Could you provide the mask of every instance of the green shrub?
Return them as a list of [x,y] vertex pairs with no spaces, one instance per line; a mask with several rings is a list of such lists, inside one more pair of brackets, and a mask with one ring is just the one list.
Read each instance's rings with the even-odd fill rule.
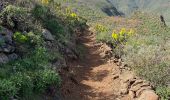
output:
[[28,37],[25,35],[19,32],[15,32],[14,35],[14,39],[15,41],[20,43],[24,43],[28,42]]
[[0,99],[3,100],[8,100],[8,99],[13,97],[17,94],[18,88],[14,85],[16,84],[12,82],[12,81],[4,79],[0,79]]
[[34,84],[33,81],[32,77],[30,77],[30,75],[26,73],[19,73],[12,75],[13,76],[9,79],[14,83],[15,83],[15,85],[18,89],[17,93],[19,97],[26,98],[30,98],[33,93]]
[[21,99],[27,98],[26,99],[32,98],[32,94],[39,94],[44,92],[51,86],[59,86],[61,81],[59,76],[54,70],[50,69],[49,63],[49,59],[51,58],[46,51],[45,48],[40,47],[36,49],[35,50],[32,54],[28,54],[28,56],[23,59],[18,60],[4,65],[1,65],[0,68],[2,72],[0,75],[0,76],[2,79],[2,81],[0,81],[0,98],[4,99],[5,100],[10,98],[8,97],[15,97]]
[[47,11],[49,11],[47,7],[42,5],[36,4],[34,8],[33,10],[32,8],[32,14],[35,18],[40,19],[38,18],[42,19],[46,18],[49,12]]
[[31,16],[29,16],[29,14],[27,10],[27,9],[21,7],[17,7],[12,5],[8,5],[7,7],[3,9],[4,10],[0,13],[0,17],[1,23],[2,25],[7,27],[11,29],[18,30],[22,31],[29,30],[34,27],[31,26],[33,25],[31,21]]
[[40,93],[45,91],[45,89],[46,89],[50,86],[54,85],[55,86],[59,86],[60,84],[60,80],[59,76],[55,71],[51,70],[43,70],[36,73],[36,77],[35,81],[36,79],[35,84],[35,91],[40,92]]

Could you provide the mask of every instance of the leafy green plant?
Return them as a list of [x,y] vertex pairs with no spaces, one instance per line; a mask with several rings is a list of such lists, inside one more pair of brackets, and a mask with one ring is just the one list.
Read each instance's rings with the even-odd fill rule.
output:
[[32,94],[39,94],[45,92],[50,86],[54,86],[58,87],[60,84],[61,80],[58,74],[48,66],[50,57],[46,51],[45,48],[40,47],[36,49],[35,50],[31,55],[33,56],[29,56],[30,54],[26,57],[23,59],[18,60],[7,64],[3,65],[0,66],[3,72],[0,76],[1,76],[0,89],[0,99],[7,100],[5,99],[9,99],[9,97],[15,97],[20,99],[27,98],[25,99],[32,98]]
[[17,73],[13,75],[12,76],[10,79],[14,84],[15,82],[15,85],[18,89],[18,91],[17,91],[19,95],[17,96],[25,98],[30,98],[33,93],[33,91],[34,85],[33,80],[29,74],[25,73]]
[[4,79],[1,79],[0,84],[0,99],[3,100],[8,100],[10,98],[14,97],[17,93],[18,90],[14,83],[12,81]]
[[54,85],[55,86],[59,86],[60,84],[60,80],[59,76],[55,71],[49,70],[43,70],[38,72],[37,71],[35,82],[36,86],[35,87],[35,91],[40,92],[44,92],[45,90],[46,89],[50,86]]
[[19,32],[15,32],[14,35],[15,36],[13,36],[15,41],[21,43],[25,43],[29,41],[27,40],[29,40],[27,36]]

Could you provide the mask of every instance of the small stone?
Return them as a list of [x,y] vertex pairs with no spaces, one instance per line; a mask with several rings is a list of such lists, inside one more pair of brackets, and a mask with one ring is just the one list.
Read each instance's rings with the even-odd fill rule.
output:
[[11,53],[15,51],[15,47],[14,47],[10,45],[6,45],[6,46],[2,48],[4,53]]
[[50,31],[49,31],[45,29],[44,28],[42,34],[44,38],[44,39],[50,41],[54,41],[55,40],[53,36]]
[[143,82],[143,80],[139,79],[135,81],[132,85],[132,87],[138,85],[138,84],[142,84]]
[[130,72],[125,72],[121,75],[120,79],[124,82],[122,83],[126,83],[131,80],[135,78],[134,74]]
[[116,79],[120,77],[118,76],[120,75],[117,74],[113,75],[113,77],[114,81]]
[[65,55],[66,53],[68,57],[72,59],[78,59],[77,55],[70,49],[68,48],[66,48]]
[[133,84],[132,85],[130,89],[131,91],[135,91],[135,92],[142,88],[142,87],[146,87],[151,86],[146,82],[140,81],[142,82],[139,81],[137,82],[136,82]]
[[133,100],[134,96],[135,98],[135,93],[133,91],[129,91],[128,96]]
[[124,95],[128,93],[128,90],[124,88],[124,89],[119,90],[122,92],[120,93]]
[[18,59],[18,55],[14,53],[9,55],[8,56],[9,60],[12,61]]
[[7,56],[3,53],[0,53],[0,63],[5,63],[9,62],[9,60]]
[[136,100],[159,100],[158,94],[157,96],[154,91],[150,90],[146,90],[144,91],[143,92],[139,98]]
[[13,44],[12,43],[13,39],[12,41],[13,33],[12,31],[7,29],[7,28],[2,27],[2,31],[0,31],[0,35],[4,38],[5,42],[9,44]]
[[136,85],[138,86],[131,87],[130,90],[135,92],[139,90],[141,87],[141,85]]
[[128,84],[124,83],[121,83],[121,89],[120,90],[122,95],[123,93],[123,95],[128,93]]
[[139,97],[142,93],[142,92],[146,90],[150,90],[153,89],[149,86],[145,87],[141,87],[136,93],[136,97]]

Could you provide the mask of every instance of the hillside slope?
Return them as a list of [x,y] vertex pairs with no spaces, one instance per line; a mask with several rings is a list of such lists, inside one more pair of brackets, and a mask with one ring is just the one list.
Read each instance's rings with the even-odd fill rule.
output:
[[124,15],[129,15],[135,11],[136,10],[138,10],[151,13],[155,13],[161,15],[163,15],[164,16],[166,21],[167,21],[167,25],[168,24],[170,23],[170,17],[169,19],[170,13],[169,14],[170,6],[170,0],[155,0],[157,1],[153,0],[106,0],[113,4],[119,11],[120,11],[124,13],[126,14]]
[[[92,20],[95,20],[102,17],[110,16],[114,16],[121,15],[130,16],[134,11],[138,10],[144,12],[152,13],[160,15],[163,15],[167,24],[170,25],[170,12],[169,14],[170,6],[170,0],[134,0],[96,0],[74,0],[70,1],[66,0],[65,6],[66,5],[68,5],[75,9],[80,15]],[[63,0],[59,0],[59,1],[63,3]],[[58,0],[57,1],[58,3]]]

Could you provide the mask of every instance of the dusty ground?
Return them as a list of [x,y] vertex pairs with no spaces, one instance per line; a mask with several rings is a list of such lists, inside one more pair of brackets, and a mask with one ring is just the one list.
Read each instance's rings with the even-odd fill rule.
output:
[[85,47],[87,51],[84,55],[86,57],[82,60],[77,62],[72,63],[70,66],[70,71],[72,74],[72,76],[70,78],[71,81],[69,81],[65,82],[63,86],[65,91],[64,94],[65,98],[63,99],[68,100],[115,100],[115,96],[116,97],[113,90],[114,86],[113,85],[113,79],[112,70],[115,65],[114,63],[111,63],[104,61],[100,54],[101,52],[101,45],[97,45],[95,41],[94,35],[89,34],[84,36],[83,36],[80,41],[82,42]]
[[[105,59],[103,59],[103,55],[106,48],[102,48],[101,49],[102,45],[96,43],[94,34],[87,32],[89,34],[86,34],[81,37],[79,42],[81,42],[85,47],[87,52],[83,54],[85,55],[84,56],[83,60],[70,62],[69,67],[70,68],[65,70],[65,71],[66,72],[61,75],[63,80],[62,83],[62,90],[61,88],[63,99],[61,100],[159,100],[156,98],[158,98],[152,90],[150,84],[139,78],[137,78],[133,72],[125,68],[122,69],[118,64],[113,62],[114,61],[109,61]],[[145,94],[141,97],[142,92],[143,93],[148,92],[148,90],[150,94]],[[153,98],[149,98],[152,97],[153,95]],[[139,99],[134,99],[137,98]]]

